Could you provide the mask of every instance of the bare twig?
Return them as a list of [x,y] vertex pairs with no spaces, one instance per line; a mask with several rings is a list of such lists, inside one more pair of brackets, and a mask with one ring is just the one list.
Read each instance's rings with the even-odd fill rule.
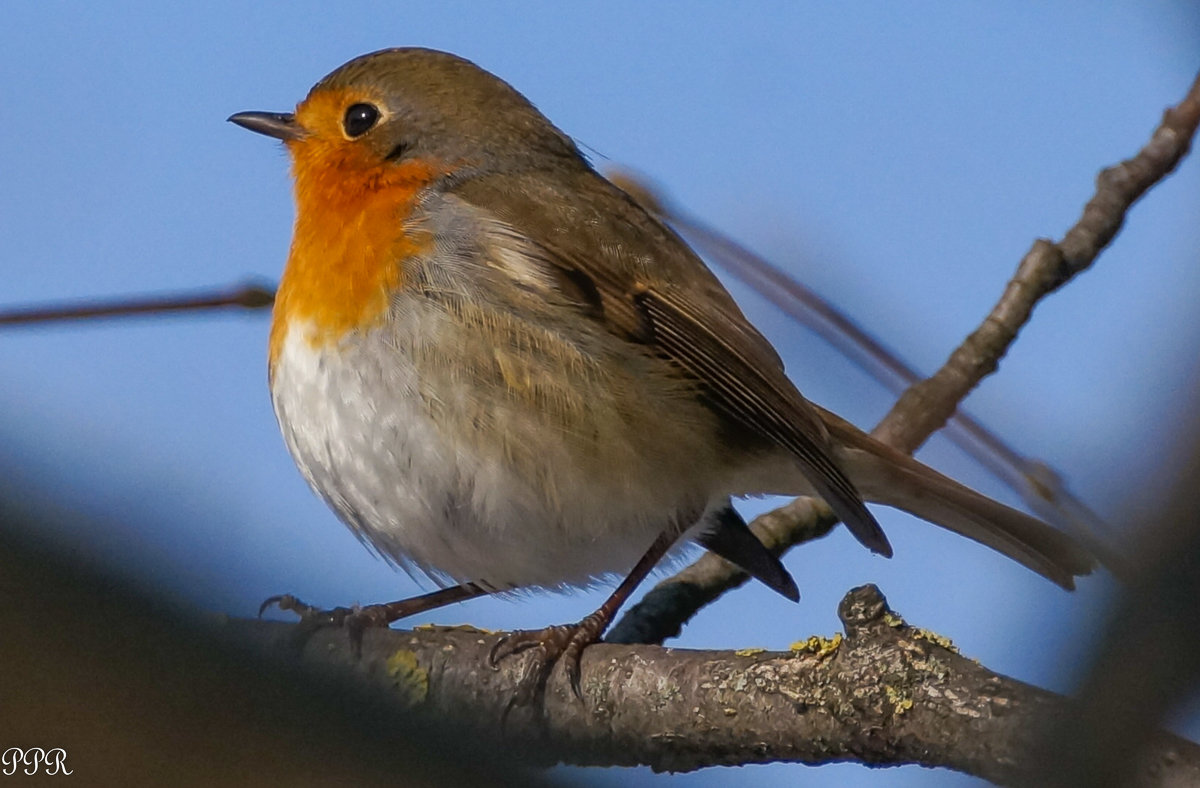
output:
[[[606,636],[605,642],[631,644],[660,644],[665,640],[679,635],[683,626],[694,613],[728,591],[740,586],[750,578],[745,571],[715,554],[707,552],[693,564],[657,585],[624,615]],[[751,530],[773,554],[778,555],[792,544],[814,540],[828,534],[838,522],[832,511],[821,499],[802,497],[757,518],[750,524]]]
[[110,300],[92,300],[66,304],[13,308],[0,311],[0,326],[20,326],[59,321],[172,313],[233,307],[261,309],[271,306],[274,299],[274,287],[265,284],[247,283],[228,290],[204,291],[191,294],[144,297],[123,297]]
[[[1200,121],[1200,74],[1181,103],[1167,111],[1148,144],[1133,158],[1101,172],[1097,179],[1097,188],[1080,219],[1059,244],[1039,239],[1025,258],[994,309],[933,377],[909,388],[873,431],[875,438],[911,453],[946,422],[960,402],[981,379],[994,370],[1039,300],[1087,268],[1118,231],[1128,208],[1152,186],[1171,172],[1187,153]],[[719,593],[700,596],[673,592],[670,587],[677,582],[677,576],[662,580],[640,603],[630,609],[614,631],[643,633],[653,643],[670,636],[702,606],[716,599]],[[823,535],[813,508],[804,519],[797,519],[781,541],[767,546],[779,552],[816,534]],[[1103,544],[1088,539],[1089,546],[1110,566],[1117,563]],[[736,570],[729,567],[727,584],[736,585]],[[781,510],[765,516],[787,516]],[[713,579],[714,589],[722,584]]]
[[[678,209],[659,201],[655,207],[670,224],[683,233],[707,258],[740,279],[798,323],[807,326],[899,396],[923,378],[899,356],[794,277],[737,242]],[[1029,507],[1048,522],[1092,540],[1111,541],[1111,528],[1067,489],[1060,475],[1044,462],[1021,455],[962,409],[951,414],[943,433],[1015,491]],[[622,176],[622,187],[636,190],[642,185]],[[639,199],[655,199],[643,188]]]
[[994,308],[979,327],[952,354],[942,368],[929,379],[909,388],[874,431],[875,437],[910,453],[941,427],[960,402],[983,377],[993,372],[1040,300],[1088,268],[1121,228],[1127,211],[1149,188],[1169,174],[1187,153],[1200,120],[1200,74],[1184,99],[1176,108],[1168,109],[1148,144],[1134,157],[1099,173],[1096,191],[1080,218],[1058,244],[1039,238],[1018,266],[1017,272]]

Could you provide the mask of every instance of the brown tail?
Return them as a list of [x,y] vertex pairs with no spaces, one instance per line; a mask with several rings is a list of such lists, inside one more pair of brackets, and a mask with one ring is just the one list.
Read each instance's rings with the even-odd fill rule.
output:
[[1035,518],[984,496],[943,475],[903,453],[877,441],[834,414],[819,408],[838,452],[838,459],[866,500],[893,506],[985,545],[1013,559],[1067,589],[1074,589],[1074,576],[1090,573],[1096,564],[1094,557],[1072,538]]

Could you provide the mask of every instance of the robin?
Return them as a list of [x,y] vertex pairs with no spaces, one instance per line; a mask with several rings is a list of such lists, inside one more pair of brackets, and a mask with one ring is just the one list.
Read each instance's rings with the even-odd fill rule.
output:
[[[1029,516],[988,499],[876,440],[805,399],[785,374],[781,360],[695,253],[675,233],[593,169],[572,141],[511,86],[463,58],[429,49],[401,48],[356,57],[320,81],[292,113],[242,112],[230,121],[284,142],[291,156],[297,211],[293,243],[278,291],[269,338],[269,380],[273,404],[286,444],[304,477],[360,539],[390,561],[428,573],[443,587],[426,596],[329,615],[353,626],[382,625],[418,611],[489,592],[585,585],[614,574],[625,578],[596,612],[575,624],[512,634],[496,643],[491,659],[536,647],[542,680],[556,661],[563,660],[577,694],[580,651],[600,638],[624,600],[672,548],[689,539],[728,559],[791,600],[800,598],[794,580],[731,507],[731,498],[758,494],[820,495],[866,548],[889,557],[893,549],[863,500],[892,505],[993,548],[1066,588],[1093,566],[1092,557],[1071,539]],[[313,616],[321,613],[289,596],[268,600]]]

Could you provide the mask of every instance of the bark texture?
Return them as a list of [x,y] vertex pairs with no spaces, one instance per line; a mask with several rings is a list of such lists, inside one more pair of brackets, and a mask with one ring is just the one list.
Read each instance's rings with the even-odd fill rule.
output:
[[[551,677],[541,705],[509,706],[526,674],[527,657],[517,655],[491,669],[486,656],[499,635],[469,628],[424,628],[415,631],[375,630],[366,633],[360,658],[355,656],[344,631],[324,629],[299,644],[295,625],[233,620],[228,627],[277,651],[357,676],[390,692],[397,703],[430,720],[462,726],[464,737],[503,738],[504,748],[538,764],[647,765],[657,770],[688,771],[713,765],[782,762],[817,764],[851,760],[875,766],[910,764],[950,768],[1006,785],[1029,784],[1037,767],[1038,743],[1049,728],[1070,724],[1076,708],[1064,698],[997,674],[958,653],[946,639],[903,622],[873,585],[849,591],[838,608],[845,635],[799,641],[790,652],[681,650],[644,645],[598,644],[585,649],[582,665],[583,703],[572,695],[560,667]],[[1160,733],[1141,772],[1144,785],[1180,786],[1200,784],[1200,745]]]

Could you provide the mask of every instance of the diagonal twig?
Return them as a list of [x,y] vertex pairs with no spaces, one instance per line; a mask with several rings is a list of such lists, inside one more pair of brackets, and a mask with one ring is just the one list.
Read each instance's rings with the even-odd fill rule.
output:
[[[709,259],[745,283],[795,321],[805,325],[898,395],[923,379],[910,365],[797,279],[730,238],[649,193],[644,185],[625,175],[620,176],[622,187],[638,192],[638,199],[650,205]],[[1067,489],[1063,480],[1047,463],[1021,455],[963,410],[952,413],[945,427],[945,435],[1010,487],[1044,520],[1086,538],[1106,542],[1111,540],[1111,528]]]
[[[1200,73],[1180,104],[1167,110],[1150,140],[1134,157],[1100,172],[1095,191],[1079,220],[1058,243],[1037,239],[993,310],[932,377],[909,388],[871,433],[879,440],[911,453],[952,415],[961,401],[985,376],[993,372],[1040,300],[1088,268],[1121,228],[1129,208],[1155,184],[1172,172],[1188,151],[1200,120]],[[612,631],[614,642],[626,642],[635,634],[646,642],[658,642],[677,633],[682,625],[704,605],[745,580],[743,572],[730,564],[707,574],[708,592],[699,596],[686,579],[667,578],[654,587],[640,603],[630,608]],[[792,528],[763,528],[760,517],[750,526],[770,550],[780,553],[792,545],[827,533],[833,525],[819,507],[805,508],[806,519],[792,521]],[[1088,545],[1111,563],[1115,563],[1104,547],[1093,540]],[[777,511],[765,515],[776,519],[790,517],[787,512]]]
[[1129,208],[1155,184],[1171,173],[1187,153],[1200,120],[1200,74],[1181,103],[1167,111],[1148,143],[1132,158],[1104,170],[1098,175],[1096,190],[1077,222],[1058,243],[1043,239],[1035,241],[995,307],[976,330],[953,353],[937,374],[907,390],[873,433],[875,437],[908,452],[915,450],[928,436],[941,427],[960,402],[984,376],[993,372],[1040,300],[1086,270],[1120,230]]

